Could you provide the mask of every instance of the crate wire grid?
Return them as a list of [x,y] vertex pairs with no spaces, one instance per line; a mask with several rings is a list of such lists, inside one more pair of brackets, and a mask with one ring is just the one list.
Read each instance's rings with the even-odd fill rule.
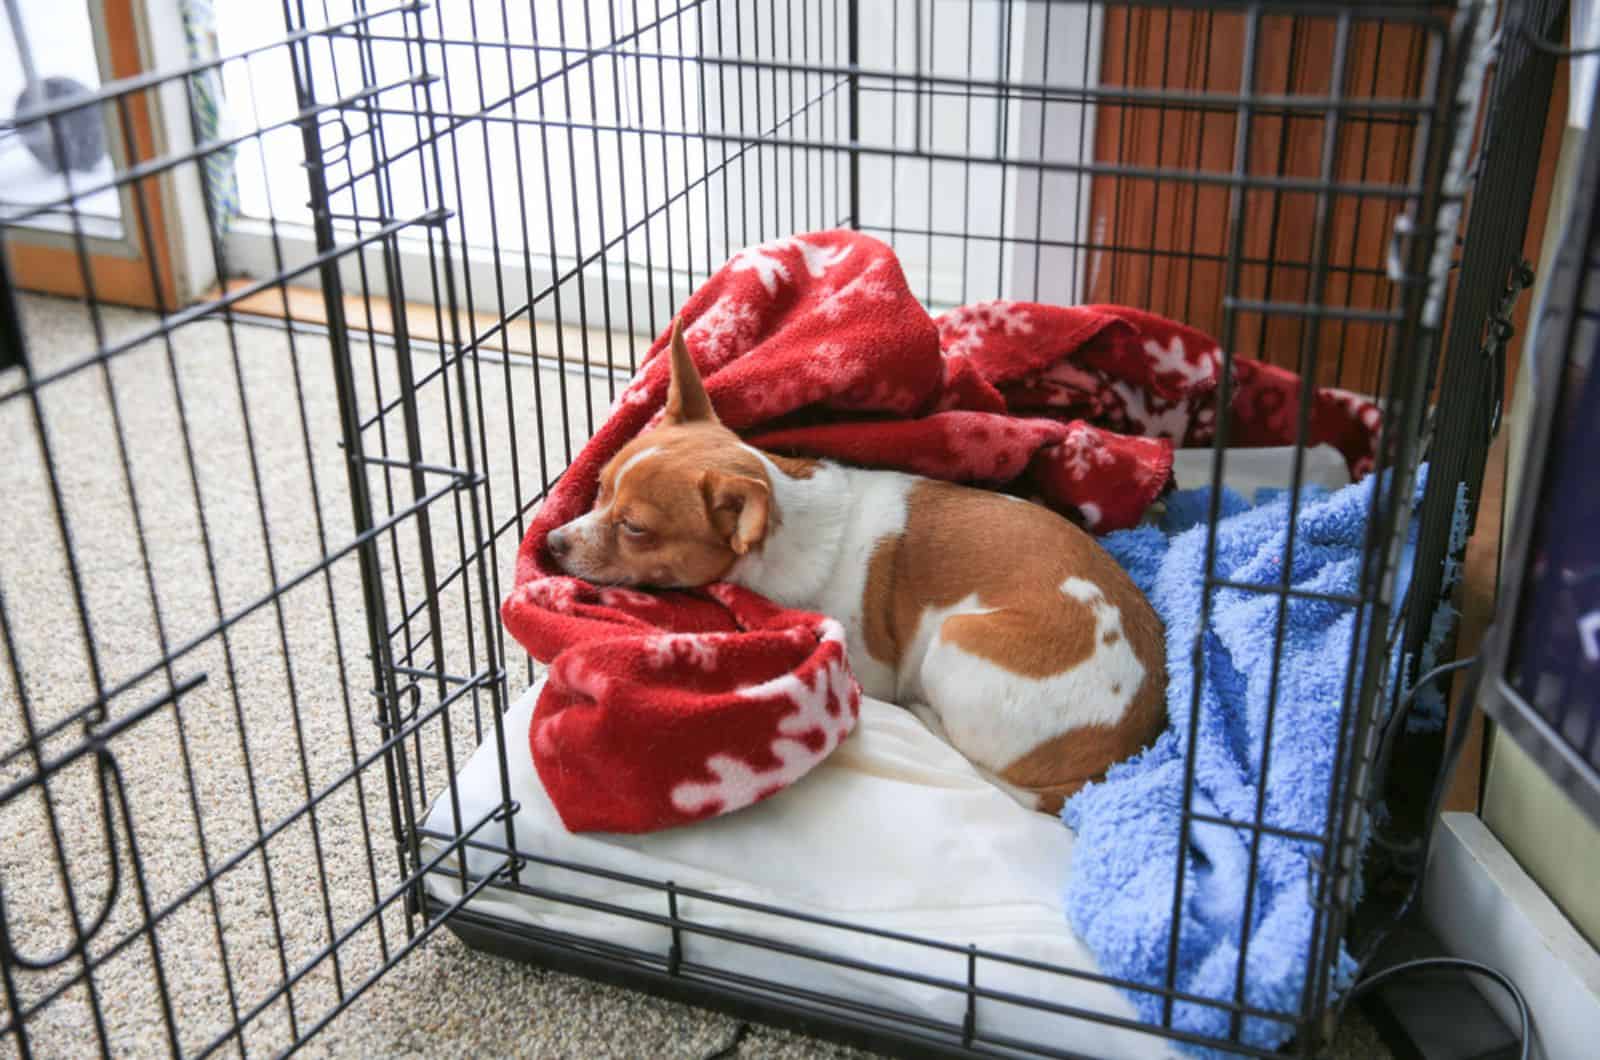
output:
[[[86,286],[91,352],[0,379],[0,421],[25,458],[6,485],[29,513],[4,551],[16,558],[46,542],[54,623],[21,620],[21,567],[0,565],[10,699],[0,814],[51,852],[31,859],[8,844],[0,925],[7,1009],[0,1033],[20,1054],[51,1050],[51,1032],[86,1014],[101,1051],[277,1052],[313,1035],[442,923],[489,945],[667,993],[887,1046],[1066,1051],[884,1010],[852,998],[810,996],[692,960],[693,937],[710,929],[677,915],[677,897],[726,902],[651,879],[672,948],[647,954],[489,920],[465,905],[488,888],[573,900],[530,881],[532,863],[581,874],[585,867],[514,852],[505,814],[462,822],[430,864],[420,859],[418,819],[484,737],[501,738],[505,705],[535,674],[495,619],[528,514],[589,434],[676,303],[738,246],[809,229],[851,224],[907,247],[908,279],[931,306],[998,294],[1073,298],[1104,276],[1112,294],[1145,295],[1128,277],[1167,268],[1222,275],[1222,349],[1231,358],[1245,319],[1285,324],[1295,338],[1279,356],[1314,381],[1353,330],[1380,344],[1373,386],[1390,412],[1379,463],[1396,471],[1373,511],[1357,611],[1382,622],[1435,360],[1452,207],[1459,207],[1489,22],[1480,4],[1446,18],[1423,6],[1181,6],[987,2],[893,4],[889,65],[862,39],[863,5],[826,1],[778,11],[750,3],[618,3],[538,3],[519,24],[504,3],[471,5],[465,27],[440,7],[287,4],[284,38],[242,54],[107,86],[91,97],[131,151],[136,103],[176,84],[190,96],[217,70],[246,85],[247,127],[128,164],[115,179],[146,245],[163,175],[232,153],[264,170],[269,138],[297,137],[304,155],[313,253],[297,256],[290,224],[267,217],[274,269],[209,300],[140,317],[102,305],[76,205],[93,187],[36,210],[66,214]],[[1375,711],[1383,638],[1372,638],[1362,688],[1347,680],[1334,813],[1324,836],[1281,836],[1261,820],[1229,823],[1263,837],[1307,843],[1324,871],[1304,1005],[1292,1016],[1256,1011],[1234,1001],[1211,1002],[1156,987],[1163,1000],[1206,1004],[1295,1027],[1301,1051],[1316,1047],[1335,946],[1344,933]],[[1124,60],[1183,20],[1243,44],[1234,85],[1171,88],[1167,54],[1157,87],[1072,81],[1045,64],[1028,80],[1026,42],[1124,28]],[[1227,210],[1221,246],[1145,247],[1091,227],[1096,181],[1119,197],[1140,186],[1188,194],[1190,227],[1213,202]],[[1120,123],[1195,113],[1233,123],[1220,166],[1149,164],[1084,156],[1113,108]],[[424,895],[419,881],[467,845],[500,852],[505,865],[447,907]],[[1385,35],[1409,38],[1406,97],[1364,89],[1350,58]],[[118,514],[131,581],[110,583],[82,516],[85,482]],[[1372,207],[1386,258],[1337,262],[1330,224],[1344,201]],[[249,307],[311,281],[323,290],[323,322],[263,330]],[[1405,133],[1388,170],[1344,175],[1340,150],[1388,125]],[[238,409],[235,434],[208,436],[188,404],[213,372]],[[474,154],[532,193],[515,219],[471,187]],[[250,84],[266,61],[291,65],[296,106],[269,119]],[[101,981],[130,963],[148,972],[140,1018],[102,997]],[[130,781],[120,759],[153,753],[185,790],[170,821],[171,791]],[[907,944],[969,954],[969,978],[934,984],[978,1000],[984,962],[1016,959],[910,938]],[[1314,126],[1316,174],[1284,172],[1292,123]],[[1077,156],[1047,154],[1052,108],[1076,113]],[[287,778],[261,775],[260,745],[288,719]],[[1288,87],[1257,82],[1271,41],[1290,38]],[[1030,194],[1033,218],[974,213],[973,199]],[[940,67],[932,42],[942,19],[965,36],[954,69]],[[1249,142],[1278,129],[1278,171],[1256,172]],[[263,335],[287,342],[289,385],[257,352]],[[1295,91],[1295,66],[1327,58],[1323,90]],[[206,622],[168,629],[183,593],[197,594]],[[1052,195],[1073,205],[1065,234],[1042,235]],[[1280,225],[1308,200],[1314,220],[1301,247]],[[131,433],[124,422],[163,402],[161,431]],[[219,275],[229,275],[229,247],[213,217],[211,249]],[[308,500],[313,519],[286,525],[289,492]],[[638,179],[645,207],[599,189]],[[1355,276],[1371,278],[1382,309],[1359,304]],[[965,118],[958,144],[939,137],[951,114]],[[981,107],[995,111],[983,143],[972,132]],[[1313,32],[1332,32],[1333,50],[1314,56]],[[256,458],[288,443],[288,468]],[[1412,218],[1410,238],[1388,236],[1401,214]],[[305,687],[334,690],[331,701],[305,702]],[[959,179],[958,221],[942,196]],[[1271,202],[1263,232],[1248,207]],[[949,249],[961,268],[934,276]],[[985,23],[993,56],[973,48]],[[839,960],[818,947],[795,960]]]

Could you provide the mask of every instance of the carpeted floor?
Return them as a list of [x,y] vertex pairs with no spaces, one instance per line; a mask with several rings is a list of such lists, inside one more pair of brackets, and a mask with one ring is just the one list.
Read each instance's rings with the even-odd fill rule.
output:
[[[309,1054],[337,1056],[761,1057],[861,1055],[791,1034],[741,1027],[737,1020],[471,952],[443,930],[381,974],[407,944],[407,918],[392,889],[398,866],[356,551],[335,383],[326,339],[263,326],[206,321],[48,381],[35,409],[14,371],[0,373],[0,597],[8,657],[0,681],[0,791],[35,771],[28,735],[63,730],[37,742],[52,779],[0,806],[0,863],[6,929],[21,956],[47,968],[12,970],[30,1048],[40,1057],[82,1055],[99,1033],[118,1056],[167,1052],[164,986],[182,1052],[274,1053],[319,1024],[376,975],[375,983],[310,1042]],[[463,437],[475,439],[474,464],[490,479],[477,511],[441,470],[423,475],[430,525],[408,517],[375,538],[392,644],[416,671],[471,675],[487,668],[483,603],[496,603],[521,531],[517,508],[564,465],[621,384],[554,369],[488,364],[463,395],[433,354],[418,353],[408,367],[417,379],[416,442],[429,465],[464,467]],[[151,315],[112,309],[93,319],[79,303],[28,297],[22,307],[34,371],[41,378],[153,328]],[[475,745],[491,700],[463,694],[446,713],[417,719],[400,745],[416,814]],[[357,343],[355,401],[364,417],[393,402],[401,377],[392,349]],[[373,462],[366,467],[379,526],[414,503],[409,473]],[[404,455],[406,410],[397,406],[362,430],[368,453]],[[54,767],[82,744],[84,709],[103,702],[114,734],[99,751]],[[1369,1028],[1352,1019],[1332,1055],[1384,1056]],[[74,903],[81,924],[106,919],[81,947],[69,926]],[[497,531],[481,562],[481,590],[477,524]],[[437,614],[422,605],[428,583],[439,582]],[[0,1056],[16,1053],[16,1038],[0,1035]],[[138,928],[154,919],[153,945]]]

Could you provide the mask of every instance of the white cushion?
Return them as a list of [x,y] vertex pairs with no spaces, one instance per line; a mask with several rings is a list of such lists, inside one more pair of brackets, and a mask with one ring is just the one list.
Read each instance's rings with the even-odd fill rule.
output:
[[[538,684],[512,705],[504,720],[511,796],[521,807],[513,817],[517,850],[784,909],[1096,973],[1096,964],[1067,924],[1060,896],[1073,851],[1073,834],[1054,818],[1025,810],[981,778],[963,758],[898,706],[863,697],[859,728],[813,773],[759,805],[690,826],[639,836],[567,833],[542,788],[528,750],[527,733]],[[901,980],[684,932],[684,960],[936,1018],[959,1027],[966,1007],[961,991]],[[679,916],[692,921],[963,984],[967,973],[967,956],[696,899],[679,897]],[[979,1033],[1002,1035],[1107,1058],[1173,1055],[1162,1041],[1146,1034],[982,998],[976,1011]],[[478,912],[666,955],[671,942],[667,927],[489,887],[470,903]],[[1072,976],[979,959],[976,979],[981,986],[1131,1021],[1136,1017],[1126,997],[1113,987]],[[658,915],[667,912],[662,892],[529,862],[522,871],[526,883]],[[477,749],[457,778],[461,822],[477,822],[501,803],[501,778],[492,737]],[[460,834],[447,790],[431,806],[424,829],[447,838]],[[461,894],[454,855],[426,880],[433,895],[450,902]],[[470,851],[468,872],[487,873],[503,859],[493,851]],[[474,838],[502,845],[504,823],[484,824]],[[440,838],[423,842],[424,860],[444,849]]]
[[[1224,485],[1238,492],[1247,500],[1253,500],[1257,490],[1264,487],[1288,489],[1292,482],[1295,447],[1282,447],[1227,448],[1223,468]],[[1301,479],[1303,486],[1323,486],[1330,490],[1340,489],[1351,481],[1346,463],[1339,451],[1328,445],[1317,445],[1306,448],[1302,462]],[[1192,489],[1211,485],[1213,449],[1209,446],[1176,449],[1174,456],[1173,473],[1177,489]]]

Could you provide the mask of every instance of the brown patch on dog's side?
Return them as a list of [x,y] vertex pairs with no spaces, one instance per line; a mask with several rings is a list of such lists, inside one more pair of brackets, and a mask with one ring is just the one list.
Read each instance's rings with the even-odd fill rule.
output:
[[800,480],[807,480],[813,477],[821,461],[814,458],[796,457],[764,452],[777,468],[790,478]]
[[1092,725],[1075,728],[1041,745],[1000,772],[1001,777],[1014,785],[1036,792],[1041,798],[1040,810],[1056,814],[1065,800],[1088,783],[1100,780],[1111,765],[1130,756],[1147,746],[1165,725],[1165,690],[1164,667],[1158,660],[1154,668],[1141,656],[1147,671],[1139,689],[1120,720],[1112,725]]
[[947,607],[972,595],[992,614],[952,616],[942,627],[942,638],[1016,673],[1038,678],[1066,672],[1089,658],[1095,650],[1096,623],[1090,606],[1059,590],[1072,576],[1093,583],[1121,614],[1125,633],[1134,640],[1135,653],[1149,670],[1149,657],[1160,661],[1161,626],[1151,607],[1118,564],[1088,535],[1051,510],[986,491],[926,480],[911,490],[906,526],[890,551],[882,542],[873,557],[902,557],[875,578],[870,568],[863,614],[891,613],[892,627],[868,649],[885,664],[898,665],[900,649],[911,643],[925,609]]
[[869,560],[863,603],[862,620],[863,640],[868,651],[875,659],[897,666],[902,651],[897,629],[893,590],[896,578],[896,566],[901,548],[901,536],[891,534],[878,542]]
[[[863,604],[863,636],[870,655],[897,669],[928,608],[941,609],[973,596],[989,613],[951,615],[939,628],[940,639],[1017,674],[1039,679],[1064,673],[1091,661],[1099,644],[1115,645],[1124,635],[1144,671],[1140,685],[1117,723],[1074,728],[997,770],[1002,779],[1040,795],[1041,808],[1053,813],[1077,789],[1154,739],[1164,725],[1165,673],[1164,632],[1158,616],[1124,571],[1088,534],[1047,508],[951,483],[920,481],[910,492],[905,530],[880,541],[870,560]],[[1121,629],[1098,633],[1093,607],[1060,588],[1071,577],[1093,584],[1120,616]]]

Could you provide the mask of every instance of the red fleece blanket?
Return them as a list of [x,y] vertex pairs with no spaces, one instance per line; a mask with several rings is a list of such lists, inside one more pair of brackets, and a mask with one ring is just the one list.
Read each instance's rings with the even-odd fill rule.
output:
[[[912,295],[893,252],[880,241],[846,230],[787,237],[740,252],[686,301],[681,314],[686,340],[722,422],[759,448],[1008,489],[1033,497],[1101,533],[1133,525],[1170,483],[1173,447],[1211,441],[1223,358],[1213,338],[1150,313],[1114,306],[1059,307],[995,300],[931,317]],[[742,808],[792,783],[825,757],[854,726],[860,692],[848,669],[840,627],[822,616],[788,611],[731,584],[696,592],[649,592],[599,587],[560,574],[542,547],[547,533],[593,506],[599,472],[612,455],[659,416],[666,398],[670,358],[661,356],[670,332],[661,336],[603,424],[543,502],[519,549],[515,587],[502,605],[502,620],[518,642],[551,668],[533,717],[529,742],[541,781],[569,830],[652,831]],[[1286,370],[1234,357],[1230,445],[1279,445],[1293,442],[1300,380]],[[1310,442],[1338,447],[1356,477],[1370,468],[1379,413],[1371,403],[1344,391],[1319,389],[1309,416]]]

